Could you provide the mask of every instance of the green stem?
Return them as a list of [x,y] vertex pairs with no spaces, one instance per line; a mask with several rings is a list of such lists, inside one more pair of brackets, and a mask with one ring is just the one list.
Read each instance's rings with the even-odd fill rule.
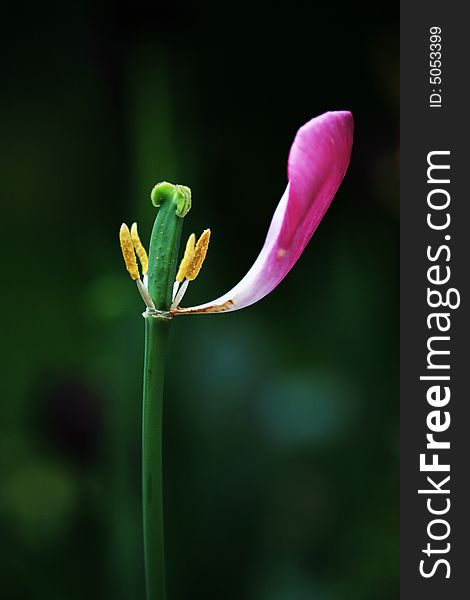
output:
[[152,316],[145,316],[145,346],[142,439],[143,462],[142,466],[144,550],[147,600],[166,600],[165,584],[164,536],[163,519],[162,442],[163,387],[165,352],[170,323],[169,319]]

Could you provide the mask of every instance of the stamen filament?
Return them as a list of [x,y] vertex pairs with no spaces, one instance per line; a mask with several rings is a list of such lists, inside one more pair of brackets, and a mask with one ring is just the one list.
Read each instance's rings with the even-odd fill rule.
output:
[[171,305],[170,310],[173,310],[177,308],[182,300],[190,282],[188,279],[185,279],[183,283],[181,285]]
[[146,305],[147,309],[154,310],[156,308],[154,303],[147,289],[143,283],[140,278],[136,280],[137,287],[143,300]]

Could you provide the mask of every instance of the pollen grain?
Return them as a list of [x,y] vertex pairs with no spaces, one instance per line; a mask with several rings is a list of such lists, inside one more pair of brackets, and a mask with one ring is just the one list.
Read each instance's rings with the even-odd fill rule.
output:
[[194,251],[194,255],[187,269],[185,276],[189,281],[193,281],[198,275],[200,271],[206,256],[208,248],[211,233],[210,229],[206,229],[201,235],[197,243]]
[[176,281],[180,283],[183,281],[186,276],[187,271],[192,261],[195,251],[195,246],[196,240],[195,235],[193,232],[189,237],[187,241],[185,250],[184,255],[182,259],[176,276]]
[[123,256],[126,267],[130,275],[133,280],[138,280],[140,277],[133,243],[130,232],[127,225],[124,222],[121,226],[119,234],[120,242]]
[[148,271],[148,256],[146,250],[142,244],[139,236],[137,227],[137,223],[134,222],[131,227],[130,233],[134,248],[137,255],[141,264],[142,270],[142,274],[146,275]]

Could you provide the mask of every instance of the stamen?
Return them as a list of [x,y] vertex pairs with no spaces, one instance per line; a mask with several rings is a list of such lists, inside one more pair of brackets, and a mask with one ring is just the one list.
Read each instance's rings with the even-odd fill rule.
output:
[[181,261],[176,277],[176,282],[182,283],[184,279],[187,271],[193,259],[195,251],[195,246],[196,238],[193,232],[189,237],[186,244],[184,255]]
[[201,235],[197,243],[194,251],[194,255],[187,269],[185,276],[189,281],[193,281],[197,276],[201,269],[206,256],[210,238],[211,233],[210,229],[206,229]]
[[[152,311],[155,310],[155,305],[145,285],[140,278],[136,255],[136,251],[139,256],[142,267],[147,273],[148,267],[148,262],[147,255],[140,241],[137,231],[137,227],[135,223],[133,224],[130,232],[126,224],[122,223],[119,234],[121,247],[126,267],[131,277],[135,282],[142,298],[148,309]],[[144,281],[148,277],[144,274]]]
[[206,256],[211,232],[207,228],[201,235],[195,247],[194,246],[195,237],[193,233],[188,240],[184,256],[179,269],[173,289],[173,299],[170,310],[177,309],[185,294],[190,281],[193,281],[199,273]]
[[142,274],[146,275],[148,271],[148,256],[146,250],[142,244],[139,236],[137,227],[137,223],[134,222],[131,227],[130,233],[134,248],[137,255],[141,264],[142,270]]
[[139,271],[135,254],[134,245],[127,225],[124,222],[121,226],[119,234],[121,247],[124,260],[127,269],[130,275],[133,280],[138,280],[140,277]]

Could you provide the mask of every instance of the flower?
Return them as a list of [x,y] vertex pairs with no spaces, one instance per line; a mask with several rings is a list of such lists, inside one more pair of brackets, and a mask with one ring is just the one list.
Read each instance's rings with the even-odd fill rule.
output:
[[[299,258],[327,210],[346,172],[349,163],[353,138],[353,118],[351,113],[346,111],[329,112],[312,119],[299,129],[290,150],[288,161],[288,185],[274,213],[263,248],[249,271],[235,287],[221,297],[201,305],[185,308],[179,306],[190,282],[199,272],[206,254],[211,230],[206,230],[196,244],[193,233],[189,238],[173,289],[173,300],[169,311],[170,315],[217,313],[238,310],[256,303],[272,291],[284,278]],[[130,268],[126,258],[129,254],[126,244],[121,239],[126,265],[132,277],[137,283],[148,309],[153,310],[145,297],[145,286],[135,273],[135,256]],[[135,247],[140,259],[141,246],[139,241]]]

